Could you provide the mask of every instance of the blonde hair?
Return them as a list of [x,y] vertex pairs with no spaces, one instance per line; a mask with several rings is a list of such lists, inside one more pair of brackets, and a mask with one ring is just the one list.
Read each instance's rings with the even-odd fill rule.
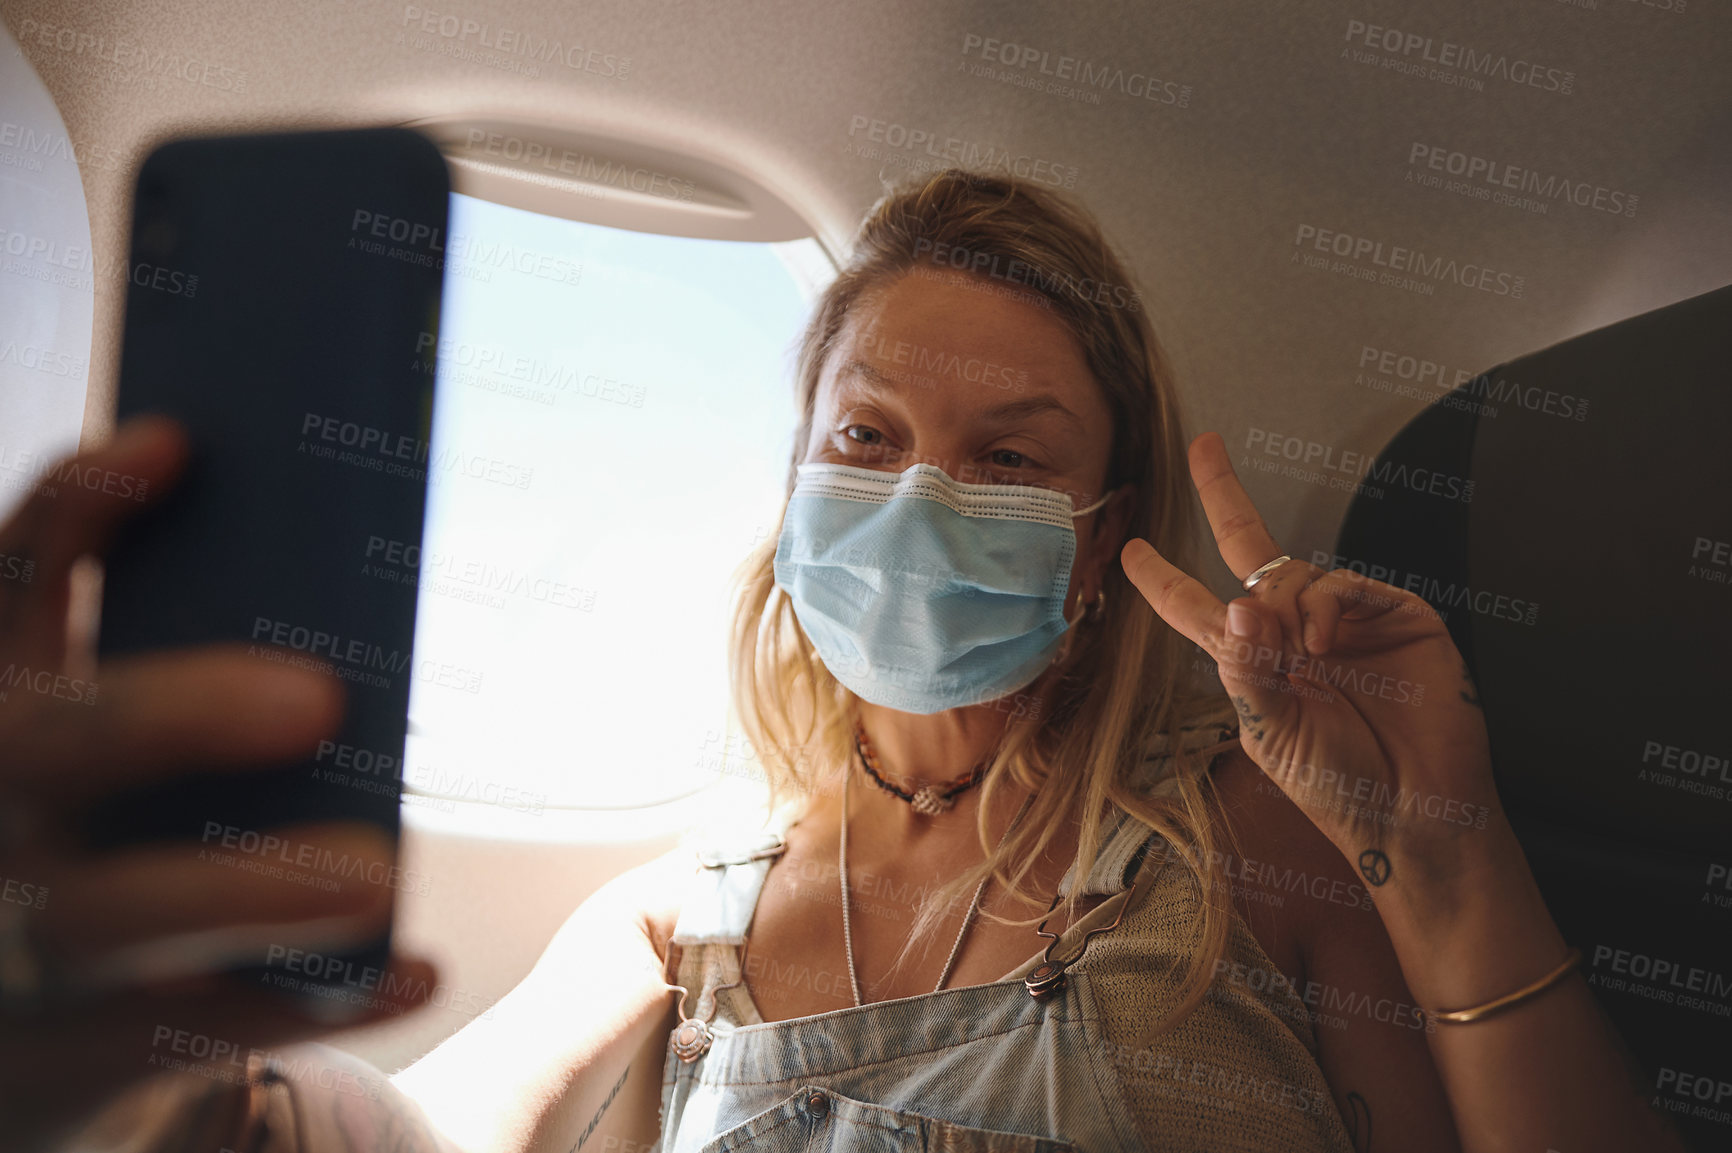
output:
[[[1169,1025],[1206,995],[1231,929],[1230,886],[1213,875],[1220,856],[1207,774],[1195,771],[1182,750],[1182,729],[1231,719],[1224,694],[1189,688],[1188,641],[1158,618],[1116,562],[1116,549],[1102,579],[1105,603],[1102,619],[1074,627],[1068,658],[1029,687],[1045,686],[1030,710],[1020,702],[983,784],[977,826],[985,861],[926,892],[898,965],[953,904],[961,903],[989,873],[1000,890],[1038,910],[1024,920],[993,916],[1000,923],[1032,926],[1045,916],[1049,896],[1025,888],[1025,877],[1062,827],[1082,816],[1074,878],[1087,878],[1100,850],[1097,824],[1115,803],[1167,838],[1170,859],[1188,867],[1201,896],[1196,942]],[[795,384],[801,417],[787,479],[790,492],[810,434],[821,374],[857,306],[873,292],[906,274],[946,276],[1041,306],[1075,337],[1112,415],[1113,438],[1103,493],[1130,484],[1128,528],[1186,571],[1193,571],[1195,527],[1183,433],[1169,368],[1124,266],[1086,210],[1029,181],[948,169],[884,193],[862,221],[843,269],[820,297],[799,345]],[[731,625],[730,656],[734,710],[768,775],[771,806],[804,802],[851,759],[858,699],[829,673],[799,625],[787,595],[776,588],[773,565],[779,525],[740,567]],[[986,818],[1007,778],[1035,792],[1024,818],[1000,847],[990,843]],[[1132,779],[1163,733],[1178,757],[1176,794],[1154,796]],[[1073,920],[1082,884],[1076,883],[1065,913]]]

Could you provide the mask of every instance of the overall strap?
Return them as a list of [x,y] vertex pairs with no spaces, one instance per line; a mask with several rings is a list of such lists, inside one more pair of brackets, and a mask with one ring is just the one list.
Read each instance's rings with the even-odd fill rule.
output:
[[715,832],[698,840],[694,846],[699,867],[687,892],[671,938],[673,944],[684,946],[723,944],[737,946],[744,943],[758,899],[773,860],[786,850],[785,825],[773,819],[770,828],[741,836]]
[[701,838],[693,845],[698,865],[684,899],[670,942],[667,977],[668,983],[685,989],[692,1002],[681,1001],[682,1012],[707,1022],[715,1015],[717,993],[742,981],[740,947],[744,944],[770,865],[786,848],[786,817],[773,815],[768,829],[742,836],[712,833]]
[[[1113,895],[1131,887],[1140,863],[1160,834],[1116,805],[1101,823],[1101,848],[1080,895]],[[1163,733],[1132,773],[1131,785],[1156,796],[1178,793],[1176,756],[1170,751],[1168,740]],[[1208,772],[1219,755],[1236,744],[1234,724],[1216,724],[1185,730],[1183,748],[1194,755],[1187,771],[1194,777]],[[1058,893],[1061,898],[1068,896],[1075,883],[1075,863],[1060,882]]]
[[[1103,834],[1101,846],[1093,866],[1079,895],[1111,895],[1123,891],[1131,885],[1134,863],[1139,863],[1148,842],[1157,835],[1153,829],[1130,817],[1128,813],[1117,807],[1102,823]],[[1075,865],[1074,861],[1058,886],[1058,895],[1061,899],[1069,896],[1075,883]]]

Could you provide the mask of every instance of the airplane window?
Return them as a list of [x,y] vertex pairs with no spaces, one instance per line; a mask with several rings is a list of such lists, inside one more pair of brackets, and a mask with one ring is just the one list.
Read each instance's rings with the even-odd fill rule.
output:
[[816,241],[746,243],[665,236],[572,222],[454,194],[440,334],[423,338],[421,354],[438,353],[430,487],[424,549],[418,559],[377,549],[380,571],[417,570],[420,594],[405,780],[407,817],[541,833],[522,819],[561,810],[639,810],[731,783],[722,752],[741,743],[727,736],[726,612],[733,570],[776,521],[794,422],[790,360],[811,299],[834,271]]

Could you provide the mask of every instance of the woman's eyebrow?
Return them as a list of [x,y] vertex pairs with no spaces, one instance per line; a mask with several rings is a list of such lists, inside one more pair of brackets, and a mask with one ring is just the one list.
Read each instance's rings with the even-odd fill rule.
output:
[[[1008,423],[1049,412],[1055,413],[1066,420],[1080,431],[1084,427],[1081,419],[1053,395],[1041,393],[992,407],[981,414],[985,419],[998,423]],[[850,360],[842,365],[838,374],[839,380],[845,378],[850,386],[868,392],[884,392],[895,394],[902,391],[894,377],[861,360]]]
[[991,408],[983,414],[986,418],[1002,423],[1007,423],[1052,411],[1065,419],[1079,430],[1083,427],[1081,419],[1055,397],[1049,394],[1039,394]]
[[870,390],[895,392],[897,390],[891,378],[870,364],[854,358],[844,363],[838,371],[838,379],[850,378],[865,385]]

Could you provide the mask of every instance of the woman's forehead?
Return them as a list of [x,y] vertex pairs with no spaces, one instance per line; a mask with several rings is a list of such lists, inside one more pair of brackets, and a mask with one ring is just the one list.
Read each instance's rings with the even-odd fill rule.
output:
[[970,396],[1001,410],[1009,403],[1049,398],[1085,424],[1093,414],[1105,420],[1106,408],[1078,341],[1051,310],[1021,298],[1030,294],[1003,295],[1001,287],[972,276],[947,271],[939,274],[908,274],[863,296],[850,315],[825,370],[825,385],[833,392],[906,388],[913,393],[943,391],[959,400]]

